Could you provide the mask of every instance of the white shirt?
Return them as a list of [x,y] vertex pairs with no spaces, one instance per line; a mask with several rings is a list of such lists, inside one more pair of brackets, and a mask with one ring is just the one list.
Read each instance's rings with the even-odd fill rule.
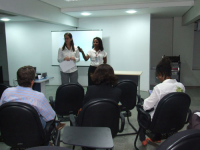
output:
[[185,92],[185,88],[183,84],[179,82],[178,82],[174,79],[167,79],[165,80],[161,83],[155,86],[150,96],[144,100],[143,108],[146,112],[146,110],[151,110],[149,109],[154,108],[154,109],[151,113],[150,111],[151,119],[152,119],[157,106],[160,100],[166,95],[173,92]]
[[[62,50],[62,46],[60,49],[59,47],[58,54],[58,62],[60,63],[65,60],[63,59],[67,56],[68,57],[73,57],[71,56],[75,57],[75,62],[74,60],[75,63],[79,61],[80,61],[80,57],[78,48],[75,46],[74,45],[75,50],[73,53],[72,46],[69,51],[66,46],[64,50]],[[66,73],[71,73],[76,71],[77,70],[77,66],[74,66],[74,67],[65,72]],[[63,71],[61,69],[60,67],[60,71]]]
[[93,48],[92,50],[88,51],[87,55],[91,56],[90,57],[91,63],[90,65],[93,66],[98,66],[102,64],[103,64],[103,57],[104,59],[107,55],[107,53],[103,50],[104,51],[99,50],[97,53]]

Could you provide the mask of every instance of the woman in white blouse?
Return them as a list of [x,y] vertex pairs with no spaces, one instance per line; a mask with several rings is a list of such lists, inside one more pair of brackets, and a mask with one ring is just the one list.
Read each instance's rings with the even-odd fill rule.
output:
[[93,85],[93,83],[91,79],[91,74],[93,74],[96,69],[99,65],[107,63],[107,54],[104,50],[103,44],[101,38],[97,37],[96,36],[93,40],[93,45],[92,47],[93,49],[89,51],[88,50],[87,57],[84,53],[82,49],[78,47],[79,50],[82,54],[85,61],[87,61],[90,57],[91,62],[90,66],[88,70],[88,86],[91,85]]
[[63,72],[61,68],[60,67],[61,74],[61,78],[62,84],[75,83],[77,83],[78,79],[78,73],[76,63],[77,62],[80,60],[80,57],[78,49],[74,44],[73,40],[72,35],[71,33],[65,33],[64,35],[64,39],[65,41],[62,47],[60,49],[59,47],[58,56],[58,62],[60,63],[64,61],[73,61],[75,64],[75,66],[64,72]]
[[[166,95],[173,92],[185,92],[185,88],[183,84],[179,82],[176,81],[176,79],[172,79],[171,76],[172,74],[171,69],[172,71],[171,62],[168,57],[164,57],[158,64],[156,67],[156,75],[158,79],[159,79],[161,83],[155,86],[150,96],[144,100],[143,109],[146,111],[151,109],[154,108],[154,110],[150,112],[151,119],[152,119],[157,106],[160,100]],[[146,145],[148,141],[155,142],[160,142],[161,138],[161,135],[155,133],[154,138],[155,139],[151,139],[149,138],[145,139],[145,131],[143,130],[141,130],[140,135],[140,139],[142,143],[142,145]]]

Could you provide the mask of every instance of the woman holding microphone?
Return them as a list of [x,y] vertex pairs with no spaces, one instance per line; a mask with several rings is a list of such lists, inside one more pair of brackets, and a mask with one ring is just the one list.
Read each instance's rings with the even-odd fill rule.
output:
[[104,50],[103,45],[101,38],[97,37],[96,36],[93,40],[93,44],[92,47],[93,49],[88,52],[86,56],[82,49],[79,46],[78,48],[79,50],[82,54],[85,61],[86,61],[90,58],[91,61],[90,66],[88,70],[88,86],[91,85],[93,85],[93,83],[91,79],[91,74],[93,74],[97,67],[102,64],[106,64],[107,62],[107,54]]
[[62,84],[75,83],[79,82],[78,81],[78,73],[76,63],[77,62],[80,60],[80,57],[78,49],[74,44],[73,40],[72,35],[71,33],[65,33],[64,35],[64,39],[65,41],[62,47],[60,49],[59,47],[58,56],[58,62],[60,63],[64,61],[74,61],[75,64],[76,65],[65,72],[64,73],[60,67],[61,74],[61,78]]

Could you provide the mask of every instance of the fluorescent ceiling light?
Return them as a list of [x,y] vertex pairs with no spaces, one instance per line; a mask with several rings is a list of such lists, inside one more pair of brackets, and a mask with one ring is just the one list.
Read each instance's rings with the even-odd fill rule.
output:
[[0,20],[5,21],[9,21],[11,19],[7,18],[4,18],[0,19]]
[[134,10],[129,10],[125,12],[128,13],[132,14],[138,12]]
[[92,13],[84,12],[82,13],[81,14],[81,15],[86,16],[92,15],[90,14]]

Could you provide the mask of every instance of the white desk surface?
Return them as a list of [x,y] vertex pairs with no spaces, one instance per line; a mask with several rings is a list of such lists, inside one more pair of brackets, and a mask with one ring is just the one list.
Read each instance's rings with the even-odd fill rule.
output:
[[114,71],[114,74],[117,75],[131,75],[140,76],[142,73],[142,71]]
[[41,83],[49,80],[54,78],[55,77],[50,77],[46,76],[48,77],[41,79],[36,79],[35,78],[34,83]]

